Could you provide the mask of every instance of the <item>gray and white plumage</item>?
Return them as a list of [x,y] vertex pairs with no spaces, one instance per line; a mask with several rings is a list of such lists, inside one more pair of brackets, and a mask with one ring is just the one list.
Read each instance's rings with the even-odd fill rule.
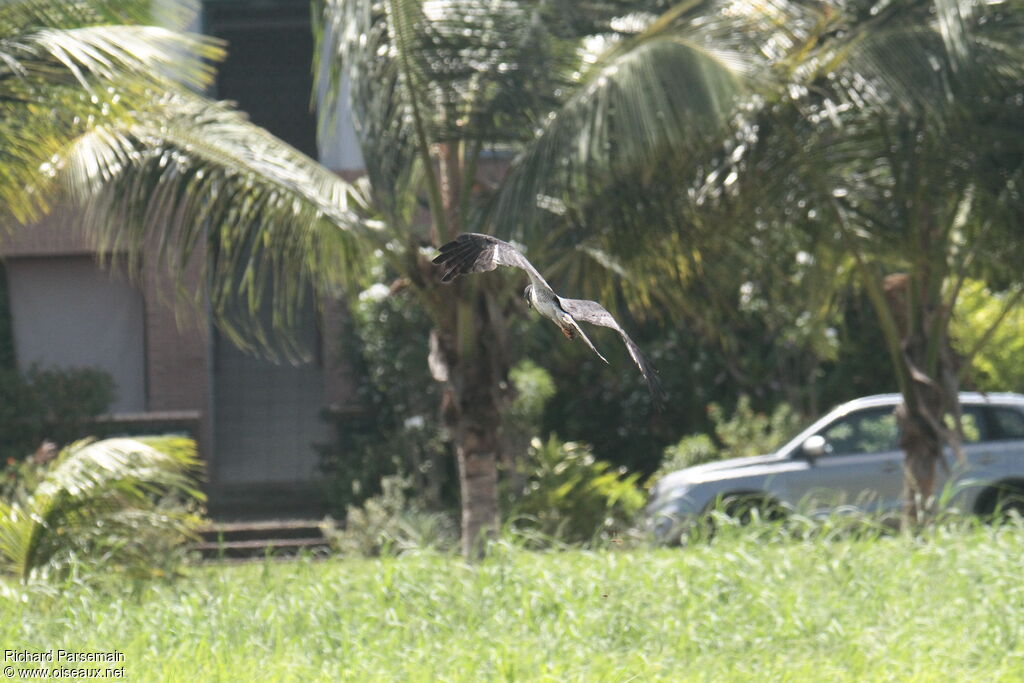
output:
[[511,244],[491,236],[474,233],[465,233],[440,247],[440,252],[432,263],[443,267],[441,282],[449,282],[460,275],[493,271],[500,265],[518,268],[526,272],[531,282],[524,293],[529,304],[542,315],[552,320],[570,340],[578,335],[601,360],[607,362],[577,323],[584,322],[613,329],[621,336],[631,357],[641,372],[653,397],[661,401],[663,393],[655,371],[634,342],[605,308],[595,301],[560,298],[537,270],[522,253]]

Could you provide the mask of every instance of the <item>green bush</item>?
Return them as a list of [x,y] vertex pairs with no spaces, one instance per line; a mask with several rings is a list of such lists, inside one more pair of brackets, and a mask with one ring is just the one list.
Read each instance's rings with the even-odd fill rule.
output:
[[439,415],[440,389],[429,373],[427,358],[430,323],[419,304],[406,291],[392,292],[380,283],[366,290],[351,307],[351,316],[341,347],[353,372],[359,411],[326,415],[334,435],[331,442],[318,446],[321,468],[327,476],[327,498],[333,514],[343,518],[347,511],[381,492],[381,482],[384,477],[398,475],[408,478],[411,487],[431,508],[455,503],[454,477]]
[[92,368],[56,369],[33,366],[23,375],[13,368],[0,368],[0,459],[7,464],[20,461],[36,450],[44,440],[65,444],[87,436],[94,418],[107,411],[115,396],[115,384],[108,373]]
[[553,436],[544,442],[535,437],[520,471],[526,484],[520,489],[506,491],[506,512],[514,529],[533,533],[537,537],[567,543],[581,543],[607,540],[630,529],[644,503],[644,497],[637,484],[639,474],[627,475],[625,468],[613,469],[609,463],[595,459],[590,448],[583,444],[562,441]]
[[665,449],[663,463],[655,477],[665,473],[721,459],[721,451],[708,434],[695,434],[684,437],[677,443]]
[[329,517],[321,527],[334,549],[345,555],[368,557],[392,556],[416,550],[452,551],[458,544],[458,528],[452,516],[445,513],[424,510],[415,499],[408,496],[408,482],[399,476],[386,476],[381,481],[381,493],[365,500],[361,506],[350,506],[346,512],[344,524],[338,527]]
[[749,396],[741,395],[732,415],[727,417],[719,404],[713,403],[708,407],[708,414],[713,426],[713,434],[695,434],[684,437],[677,443],[665,449],[661,466],[648,481],[652,482],[668,473],[696,465],[723,459],[770,453],[795,434],[801,425],[801,417],[786,404],[781,402],[771,413],[753,411]]
[[964,284],[952,323],[952,334],[954,346],[960,354],[970,353],[994,325],[994,330],[971,361],[970,381],[981,391],[1024,391],[1024,307],[1019,304],[1007,311],[1006,307],[1013,294],[1008,292],[1002,293],[992,291],[979,281],[969,280]]

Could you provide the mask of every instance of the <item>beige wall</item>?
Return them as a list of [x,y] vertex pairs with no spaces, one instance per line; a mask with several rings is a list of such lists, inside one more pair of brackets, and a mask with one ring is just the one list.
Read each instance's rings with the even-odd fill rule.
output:
[[[207,326],[204,312],[175,306],[169,277],[160,275],[155,268],[144,268],[141,278],[130,283],[122,279],[113,289],[119,297],[108,300],[115,309],[130,301],[138,301],[142,323],[133,333],[137,350],[143,367],[137,370],[143,374],[141,396],[126,404],[115,404],[114,410],[159,412],[164,411],[196,411],[200,413],[200,448],[210,443],[211,430],[209,404],[209,359]],[[109,279],[95,262],[93,249],[76,224],[72,213],[57,211],[36,224],[11,228],[0,234],[0,256],[14,265],[15,279],[33,269],[34,273],[23,280],[27,283],[47,278],[60,271],[62,265],[69,267],[67,282],[89,277],[81,269],[92,270],[92,277],[97,283]],[[60,320],[66,317],[51,309],[42,309],[44,293],[22,298],[18,291],[12,291],[12,305],[16,340],[20,319],[49,317],[56,330],[61,330]],[[85,334],[80,343],[84,348],[104,343]],[[76,325],[70,320],[63,327],[71,336]],[[193,291],[198,290],[198,273],[192,273]],[[26,352],[15,348],[20,357]]]
[[[90,363],[108,369],[122,385],[135,387],[113,406],[113,412],[175,413],[186,411],[199,413],[199,447],[210,464],[208,476],[212,484],[231,484],[309,480],[318,477],[312,443],[330,439],[326,424],[319,417],[320,409],[347,410],[355,400],[351,375],[338,347],[346,317],[344,305],[337,301],[324,306],[318,321],[322,342],[316,367],[277,366],[236,352],[221,352],[221,363],[230,365],[216,369],[209,319],[202,305],[187,306],[175,298],[175,280],[163,269],[144,266],[140,278],[130,281],[123,277],[112,280],[96,261],[88,240],[79,232],[71,215],[56,214],[34,225],[17,227],[0,236],[0,257],[7,261],[14,286],[11,292],[15,332],[38,329],[41,322],[55,335],[64,335],[86,353],[76,357],[63,349],[69,365],[84,364],[75,358],[99,357],[102,361]],[[103,330],[105,320],[128,317],[132,324],[122,326],[115,343],[101,340],[98,331],[82,333],[88,327],[91,313],[78,309],[61,309],[60,293],[77,281],[111,286],[105,301],[111,308],[95,313],[93,323]],[[61,365],[61,347],[41,357],[45,363]],[[191,292],[200,291],[200,274],[196,268],[187,278]],[[220,398],[220,416],[214,408],[214,396]],[[126,367],[112,367],[119,357]]]
[[138,413],[146,410],[144,306],[141,292],[122,275],[101,271],[91,257],[84,255],[21,257],[7,259],[8,290],[17,363],[23,372],[33,366],[73,368],[95,368],[107,372],[116,383],[116,395],[109,409],[115,413]]

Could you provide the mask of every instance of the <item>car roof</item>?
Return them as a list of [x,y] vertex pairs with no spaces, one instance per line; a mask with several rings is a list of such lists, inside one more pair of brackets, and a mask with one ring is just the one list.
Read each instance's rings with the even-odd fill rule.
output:
[[[1005,404],[1024,405],[1024,395],[1010,392],[959,392],[959,399],[962,404]],[[837,410],[847,411],[851,409],[879,406],[894,406],[903,402],[902,394],[894,393],[888,394],[879,394],[858,398],[838,406]]]

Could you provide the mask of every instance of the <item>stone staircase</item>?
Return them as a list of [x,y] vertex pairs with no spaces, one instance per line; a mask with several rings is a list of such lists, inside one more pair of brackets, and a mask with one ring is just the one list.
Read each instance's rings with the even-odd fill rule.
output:
[[289,520],[260,520],[211,523],[200,531],[201,540],[192,546],[203,559],[213,561],[262,559],[266,557],[281,558],[295,557],[301,553],[324,556],[329,553],[329,543],[322,533],[319,520]]

